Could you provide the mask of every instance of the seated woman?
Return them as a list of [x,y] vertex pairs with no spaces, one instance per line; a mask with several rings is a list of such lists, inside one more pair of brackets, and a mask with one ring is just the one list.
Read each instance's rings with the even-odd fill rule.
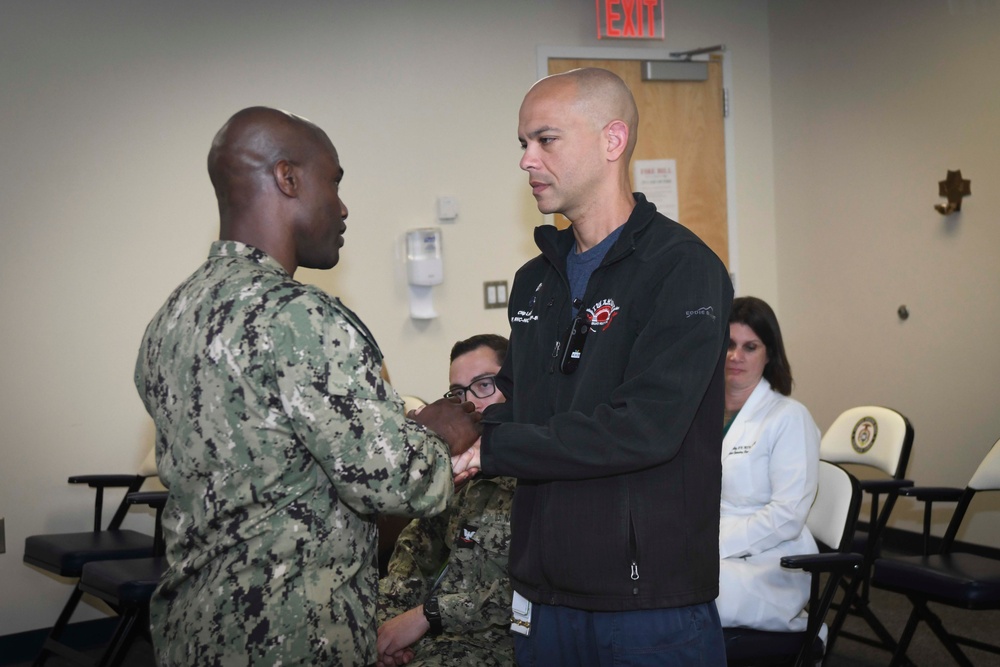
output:
[[820,433],[807,408],[789,397],[793,380],[775,314],[768,304],[754,297],[735,298],[730,317],[730,341],[725,370],[726,389],[720,535],[720,594],[716,604],[724,627],[737,626],[776,631],[804,631],[807,621],[802,611],[809,598],[810,579],[807,573],[781,568],[781,556],[817,552],[817,546],[805,523],[817,486]]

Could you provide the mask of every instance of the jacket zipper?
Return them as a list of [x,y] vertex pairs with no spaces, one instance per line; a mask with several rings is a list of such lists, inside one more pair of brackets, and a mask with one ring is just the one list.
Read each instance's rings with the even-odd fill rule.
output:
[[637,583],[639,579],[638,564],[638,538],[631,510],[630,492],[625,495],[628,499],[627,505],[628,521],[628,540],[630,552],[631,567],[630,570],[630,578],[633,583],[632,592],[634,596],[639,594],[639,587]]
[[[549,374],[553,374],[557,368],[559,363],[561,345],[561,341],[558,336],[559,328],[557,323],[556,330],[557,336],[551,356],[549,367]],[[547,311],[550,311],[554,304],[555,298],[551,296],[546,306]]]

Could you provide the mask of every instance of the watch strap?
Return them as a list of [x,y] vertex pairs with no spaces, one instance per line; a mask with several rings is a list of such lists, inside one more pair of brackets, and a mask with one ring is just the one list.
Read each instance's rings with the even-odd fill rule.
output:
[[430,595],[423,604],[423,613],[430,626],[428,633],[431,636],[439,636],[443,631],[443,626],[438,601],[436,595]]

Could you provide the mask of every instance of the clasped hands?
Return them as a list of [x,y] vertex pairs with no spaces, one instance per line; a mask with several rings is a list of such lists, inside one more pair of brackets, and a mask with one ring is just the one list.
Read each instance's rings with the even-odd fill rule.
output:
[[462,402],[456,398],[441,398],[434,402],[409,412],[407,416],[435,432],[449,445],[455,485],[460,486],[477,473],[480,467],[480,445],[481,427],[479,423],[482,416],[470,401]]

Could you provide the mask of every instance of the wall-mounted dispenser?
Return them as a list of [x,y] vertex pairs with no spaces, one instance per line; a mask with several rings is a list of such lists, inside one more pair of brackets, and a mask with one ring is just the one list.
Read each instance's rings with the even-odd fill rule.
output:
[[438,317],[433,304],[431,292],[432,286],[443,283],[442,237],[440,228],[421,228],[411,230],[406,233],[406,247],[407,279],[409,286],[410,308],[410,316],[415,319],[432,319]]

